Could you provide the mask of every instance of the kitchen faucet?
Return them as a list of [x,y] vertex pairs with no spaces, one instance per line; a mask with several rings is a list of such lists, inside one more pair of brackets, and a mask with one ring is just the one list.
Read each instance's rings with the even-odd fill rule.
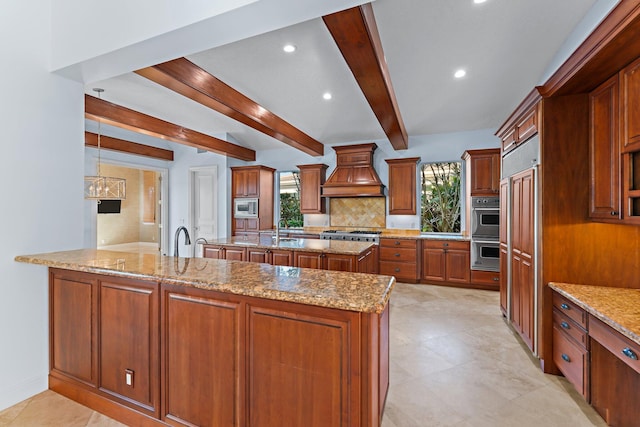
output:
[[193,255],[194,259],[196,257],[195,253],[198,245],[200,243],[208,244],[207,240],[204,238],[200,237],[195,240],[193,250]]
[[185,237],[185,245],[191,245],[190,237],[187,229],[185,226],[181,226],[176,230],[175,234],[174,243],[174,257],[179,257],[179,251],[178,244],[179,236],[181,231],[184,231]]

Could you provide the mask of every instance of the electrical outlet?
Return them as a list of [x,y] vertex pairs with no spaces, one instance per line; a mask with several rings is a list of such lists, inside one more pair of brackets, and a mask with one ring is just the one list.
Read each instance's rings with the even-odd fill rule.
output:
[[127,386],[133,386],[134,378],[134,371],[129,369],[126,369],[125,372],[125,382]]

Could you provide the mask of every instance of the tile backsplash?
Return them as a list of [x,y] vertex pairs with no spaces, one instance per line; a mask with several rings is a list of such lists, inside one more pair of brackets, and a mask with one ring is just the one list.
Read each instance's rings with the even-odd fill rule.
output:
[[386,198],[382,197],[360,197],[358,198],[332,198],[330,201],[330,226],[335,227],[381,228],[385,228],[386,224],[386,220],[385,216],[386,210]]

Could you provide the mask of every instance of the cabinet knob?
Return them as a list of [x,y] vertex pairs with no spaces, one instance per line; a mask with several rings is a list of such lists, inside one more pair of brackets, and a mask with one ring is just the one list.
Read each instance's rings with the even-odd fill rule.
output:
[[566,354],[563,353],[561,356],[563,360],[565,360],[567,362],[571,362],[571,361],[570,357]]
[[449,246],[449,244],[447,243],[443,243],[444,248],[445,247]]
[[395,268],[395,272],[400,272],[400,268]]
[[638,360],[638,357],[635,352],[628,347],[626,347],[621,351],[622,353],[623,354],[633,360]]
[[560,322],[562,323],[560,324],[563,329],[570,329],[570,325],[566,322],[562,321],[564,322]]
[[611,216],[618,216],[618,212],[616,211],[612,211],[610,212]]
[[498,277],[493,277],[493,279],[492,280],[497,282],[498,281],[501,279]]
[[394,256],[399,257],[400,257],[400,253],[395,253]]
[[565,310],[569,310],[570,308],[570,306],[568,304],[564,303],[562,303],[561,306],[561,308]]
[[399,241],[395,241],[394,245],[395,244],[396,245],[400,245],[400,242]]

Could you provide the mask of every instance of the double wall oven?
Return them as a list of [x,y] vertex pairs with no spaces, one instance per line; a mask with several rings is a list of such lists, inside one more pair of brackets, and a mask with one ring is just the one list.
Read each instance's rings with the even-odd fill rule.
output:
[[499,197],[472,197],[471,216],[471,270],[495,271],[499,271]]

